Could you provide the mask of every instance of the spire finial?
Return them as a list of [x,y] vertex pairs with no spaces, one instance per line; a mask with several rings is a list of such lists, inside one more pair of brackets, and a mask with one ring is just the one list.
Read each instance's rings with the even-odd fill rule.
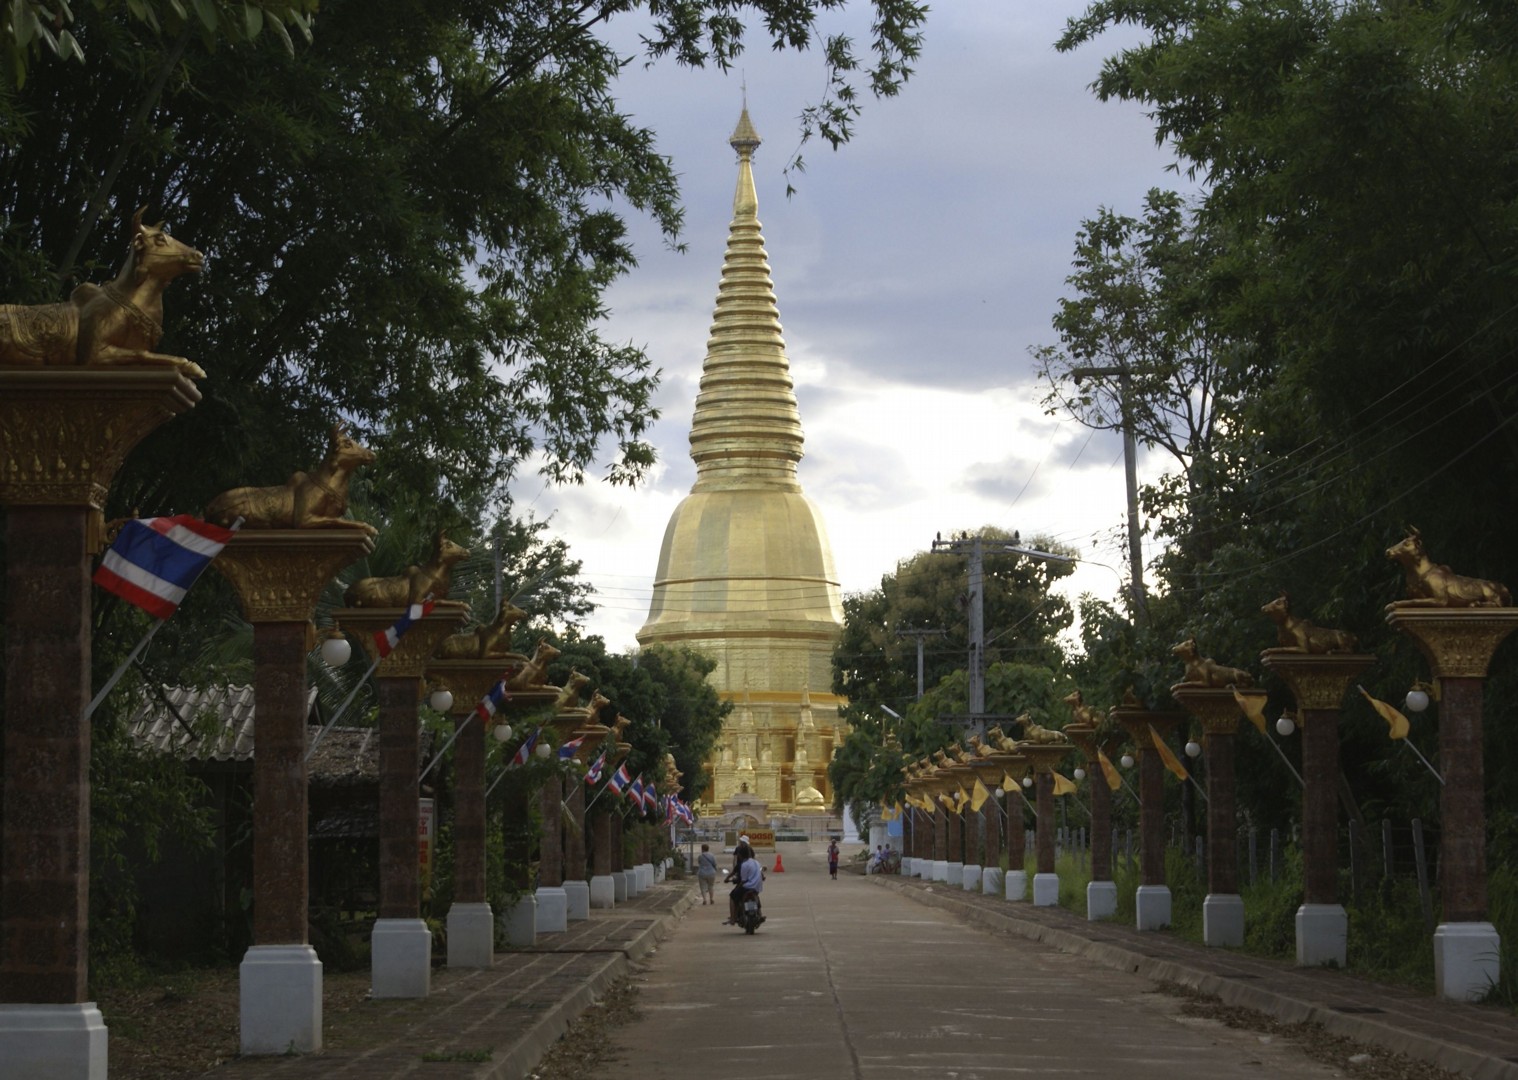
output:
[[729,140],[730,145],[738,152],[740,158],[749,158],[762,141],[749,118],[746,105],[746,88],[744,94],[744,103],[740,118],[734,131]]

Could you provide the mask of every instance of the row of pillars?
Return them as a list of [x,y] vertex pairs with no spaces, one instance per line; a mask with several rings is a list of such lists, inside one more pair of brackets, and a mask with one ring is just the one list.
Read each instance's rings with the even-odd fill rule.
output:
[[[1500,942],[1488,915],[1481,725],[1484,681],[1494,648],[1518,625],[1518,610],[1398,608],[1388,614],[1388,624],[1412,636],[1430,664],[1441,690],[1440,731],[1442,847],[1440,887],[1443,917],[1434,934],[1436,993],[1460,1002],[1480,999],[1498,982]],[[1296,960],[1301,966],[1347,965],[1348,919],[1338,894],[1339,713],[1346,693],[1375,657],[1355,654],[1319,655],[1271,652],[1262,661],[1288,685],[1297,702],[1303,738],[1301,835],[1305,897],[1296,917]],[[1234,690],[1179,683],[1171,695],[1202,726],[1207,800],[1207,894],[1203,907],[1204,940],[1209,946],[1238,947],[1245,941],[1245,908],[1239,892],[1235,763],[1241,712]],[[1003,828],[1000,807],[992,802],[978,814],[982,844],[966,843],[964,828],[971,815],[909,809],[903,873],[1023,900],[1027,888],[1023,828]],[[1152,738],[1168,739],[1187,718],[1181,714],[1118,706],[1112,713],[1136,749],[1140,811],[1140,875],[1135,898],[1137,930],[1158,930],[1172,923],[1171,895],[1165,876],[1164,765]],[[1108,918],[1116,912],[1116,888],[1112,879],[1111,794],[1098,763],[1098,750],[1111,754],[1116,748],[1068,728],[1087,758],[1090,776],[1092,880],[1087,893],[1088,919]],[[1037,772],[1035,905],[1057,905],[1052,776]],[[984,850],[985,867],[958,861]],[[1010,869],[1001,881],[996,866],[1003,854]],[[1239,691],[1263,706],[1263,691]]]

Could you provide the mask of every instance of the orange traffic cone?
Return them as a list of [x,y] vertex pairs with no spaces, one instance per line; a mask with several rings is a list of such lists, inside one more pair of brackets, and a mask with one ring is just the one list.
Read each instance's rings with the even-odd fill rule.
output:
[[774,868],[774,872],[779,873],[785,872],[780,853],[777,851]]

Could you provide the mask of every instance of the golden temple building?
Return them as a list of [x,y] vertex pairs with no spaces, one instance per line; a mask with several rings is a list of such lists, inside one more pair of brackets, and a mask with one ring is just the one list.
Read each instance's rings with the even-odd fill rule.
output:
[[842,700],[831,693],[831,656],[841,631],[843,612],[837,577],[821,514],[802,492],[796,468],[803,455],[803,434],[757,209],[751,158],[761,141],[744,109],[730,142],[737,153],[738,177],[729,236],[690,437],[698,478],[668,522],[660,553],[648,619],[636,637],[641,645],[688,646],[717,660],[711,679],[723,698],[734,703],[709,770],[714,779],[702,798],[706,814],[735,801],[753,812],[758,801],[769,816],[824,816],[831,806],[826,770],[841,733],[837,713]]

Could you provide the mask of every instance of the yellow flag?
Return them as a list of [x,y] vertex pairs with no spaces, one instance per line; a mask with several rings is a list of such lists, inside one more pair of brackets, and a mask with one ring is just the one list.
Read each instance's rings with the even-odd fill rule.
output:
[[1184,782],[1189,777],[1186,769],[1173,753],[1151,724],[1149,728],[1154,746],[1166,768],[1180,780]]
[[881,820],[887,822],[895,820],[900,815],[899,806],[890,806],[882,809]]
[[962,813],[970,801],[969,796],[961,786],[955,793],[954,798],[954,809],[956,813]]
[[1267,720],[1263,711],[1263,703],[1265,699],[1257,694],[1249,696],[1242,694],[1235,688],[1233,694],[1237,704],[1246,716],[1262,735],[1267,735]]
[[1108,786],[1111,791],[1115,792],[1119,790],[1122,784],[1121,778],[1115,767],[1102,750],[1098,747],[1098,760]]
[[1052,774],[1053,780],[1053,795],[1058,796],[1076,793],[1078,789],[1076,783],[1055,770]]
[[1010,774],[1004,774],[1003,780],[1001,785],[1004,792],[1011,793],[1019,787],[1018,782],[1011,777]]
[[990,798],[990,792],[977,775],[972,789],[970,805],[972,811],[976,812],[980,811],[985,802]]
[[1410,727],[1409,721],[1399,710],[1387,703],[1379,700],[1370,695],[1361,685],[1357,687],[1378,714],[1388,723],[1390,730],[1389,734],[1391,739],[1405,739],[1409,733]]

